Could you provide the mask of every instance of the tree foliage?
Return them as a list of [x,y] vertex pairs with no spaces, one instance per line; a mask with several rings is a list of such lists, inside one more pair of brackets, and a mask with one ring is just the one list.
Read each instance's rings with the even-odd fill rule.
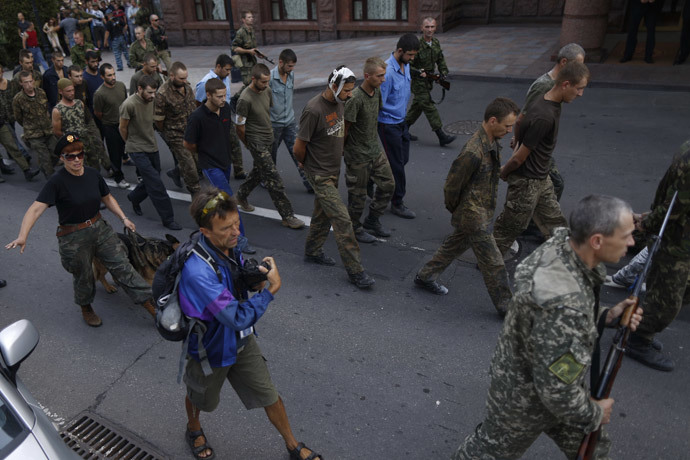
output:
[[[39,35],[39,41],[41,34],[46,41],[47,39],[42,32],[42,28],[49,18],[57,15],[59,7],[59,0],[15,0],[0,0],[0,63],[6,67],[14,67],[18,61],[18,53],[22,46],[21,40],[17,31],[17,13],[22,11],[27,21],[34,22],[36,30]],[[33,7],[34,2],[38,11],[40,21],[37,22]]]

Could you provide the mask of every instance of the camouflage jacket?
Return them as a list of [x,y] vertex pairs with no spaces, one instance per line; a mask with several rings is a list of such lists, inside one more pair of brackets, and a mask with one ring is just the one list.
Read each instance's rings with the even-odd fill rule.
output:
[[602,310],[597,317],[595,294],[604,280],[606,271],[602,263],[593,270],[586,266],[570,246],[567,228],[557,228],[553,237],[543,244],[518,265],[515,274],[515,290],[491,364],[491,383],[487,405],[489,412],[505,418],[508,424],[523,425],[566,424],[576,433],[588,433],[598,428],[604,411],[590,397],[586,377],[599,332],[597,326],[600,318],[605,318],[607,310]]
[[495,141],[491,144],[484,129],[480,127],[465,145],[458,156],[451,165],[444,187],[445,206],[453,215],[451,222],[456,227],[476,226],[476,228],[488,228],[495,211],[498,190],[499,172],[501,166],[500,153],[501,146]]
[[[439,40],[434,37],[430,46],[422,36],[419,40],[420,48],[414,59],[410,64],[411,67],[419,70],[424,69],[426,72],[435,73],[435,69],[438,68],[438,72],[443,75],[447,75],[449,71],[445,61]],[[415,89],[427,91],[431,88],[432,82],[425,78],[412,74],[412,90],[415,91]]]
[[24,129],[24,139],[31,139],[47,136],[52,134],[52,123],[48,111],[48,103],[46,94],[41,88],[35,88],[35,96],[31,97],[27,96],[24,91],[20,91],[14,98],[12,103],[14,116],[16,120]]
[[129,50],[130,58],[130,63],[136,70],[143,66],[144,62],[144,56],[148,53],[152,53],[157,56],[156,48],[153,43],[150,39],[145,39],[146,47],[143,47],[138,40],[134,41],[131,45]]
[[690,139],[681,144],[680,151],[674,157],[670,166],[658,186],[654,200],[651,207],[651,213],[641,222],[645,231],[650,234],[658,234],[674,193],[678,190],[678,196],[671,215],[659,249],[670,255],[688,260],[690,256]]
[[14,124],[14,116],[12,106],[12,100],[14,96],[12,89],[12,81],[7,81],[7,90],[0,90],[0,127],[5,123],[9,123],[12,127]]
[[[132,76],[130,80],[130,85],[129,89],[128,94],[131,95],[137,92],[137,88],[139,80],[144,76],[143,70],[137,70]],[[161,88],[164,82],[164,79],[158,71],[155,71],[152,77],[156,80],[158,84],[158,88]]]
[[162,26],[155,30],[151,25],[146,30],[145,37],[151,40],[155,47],[157,51],[168,50],[168,43],[167,39],[161,38],[166,35],[166,30]]
[[[9,90],[10,88],[12,97],[13,97],[17,94],[22,91],[22,88],[19,79],[19,72],[14,75],[12,80],[8,86]],[[42,88],[42,84],[43,80],[40,70],[33,68],[34,88]]]
[[92,50],[96,47],[91,43],[86,42],[82,45],[77,45],[73,46],[70,50],[70,54],[72,61],[73,65],[76,65],[83,69],[86,67],[86,59],[85,54],[87,50]]
[[79,100],[74,100],[75,104],[72,106],[67,106],[60,102],[54,107],[60,113],[61,119],[61,129],[62,133],[71,132],[76,132],[80,137],[84,137],[87,133],[87,120],[85,110],[85,106],[83,102]]
[[156,95],[155,100],[155,106],[154,121],[163,121],[163,132],[179,136],[183,136],[186,127],[188,118],[196,108],[196,103],[194,91],[189,84],[185,84],[185,95],[180,94],[172,84],[170,79],[161,86]]
[[[253,29],[250,30],[243,25],[237,32],[231,46],[233,52],[236,52],[236,48],[239,47],[245,49],[250,49],[258,47]],[[252,68],[257,62],[256,56],[244,53],[240,54],[238,53],[242,61],[242,68]]]

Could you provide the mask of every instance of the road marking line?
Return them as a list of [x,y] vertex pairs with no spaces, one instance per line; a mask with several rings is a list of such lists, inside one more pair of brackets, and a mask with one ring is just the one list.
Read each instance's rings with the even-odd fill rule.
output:
[[[259,207],[255,207],[255,210],[251,212],[245,212],[238,208],[242,212],[248,215],[254,215],[274,220],[282,221],[282,218],[277,210]],[[187,193],[168,190],[166,189],[167,194],[173,199],[181,201],[190,202],[192,201],[191,194]],[[306,227],[310,226],[311,221],[311,217],[297,214],[294,215],[296,217],[304,221]],[[114,180],[110,179],[105,179],[106,184],[110,187],[125,190],[118,187]],[[127,190],[134,190],[135,185],[131,185]]]

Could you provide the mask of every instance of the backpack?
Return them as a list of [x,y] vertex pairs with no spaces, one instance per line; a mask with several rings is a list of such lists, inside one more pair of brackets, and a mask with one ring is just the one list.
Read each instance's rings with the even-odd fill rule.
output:
[[156,307],[156,314],[155,325],[160,335],[165,339],[171,341],[182,341],[182,352],[180,357],[177,381],[179,385],[181,381],[191,333],[196,333],[198,342],[197,349],[201,366],[205,376],[209,376],[212,372],[202,340],[207,328],[206,324],[198,318],[192,318],[184,314],[179,306],[178,287],[182,270],[186,261],[192,254],[196,254],[214,270],[220,282],[224,281],[217,262],[199,242],[201,233],[197,231],[191,234],[189,240],[179,245],[173,254],[160,265],[155,274],[152,286],[152,292]]

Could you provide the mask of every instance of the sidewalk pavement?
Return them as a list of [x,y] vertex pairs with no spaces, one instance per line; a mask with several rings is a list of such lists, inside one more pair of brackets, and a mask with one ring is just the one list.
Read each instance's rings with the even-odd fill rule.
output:
[[[530,82],[550,69],[554,63],[550,59],[558,50],[560,25],[508,25],[462,26],[437,36],[441,42],[451,77],[477,79],[516,80]],[[680,33],[658,32],[654,64],[647,64],[639,57],[623,65],[619,61],[625,34],[608,34],[604,46],[610,56],[602,63],[588,63],[592,77],[590,85],[602,86],[686,91],[690,90],[690,61],[680,66],[671,66]],[[260,47],[261,51],[277,63],[280,51],[285,48],[293,48],[298,58],[295,74],[295,88],[301,89],[325,86],[328,75],[339,64],[346,64],[361,79],[364,60],[373,55],[386,59],[394,49],[398,35],[324,42],[283,44]],[[173,62],[180,59],[189,69],[189,81],[193,86],[213,67],[217,55],[230,52],[229,46],[207,47],[193,47],[171,48]],[[127,68],[116,76],[128,86],[133,71]],[[104,61],[115,62],[111,52],[103,52]],[[232,86],[233,93],[241,87],[241,82]],[[644,46],[644,38],[642,34],[638,47]]]

